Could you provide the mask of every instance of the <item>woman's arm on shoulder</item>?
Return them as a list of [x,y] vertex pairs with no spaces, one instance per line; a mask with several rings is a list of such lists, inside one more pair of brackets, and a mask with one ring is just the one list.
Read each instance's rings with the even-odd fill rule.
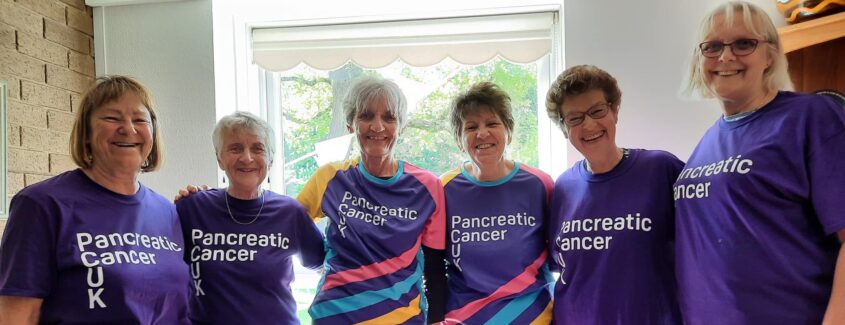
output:
[[842,229],[837,232],[840,241],[842,244],[840,248],[835,270],[831,297],[823,320],[823,324],[845,324],[845,229]]
[[44,300],[39,298],[7,296],[0,296],[0,325],[25,324],[37,324],[39,319],[41,306],[43,301]]

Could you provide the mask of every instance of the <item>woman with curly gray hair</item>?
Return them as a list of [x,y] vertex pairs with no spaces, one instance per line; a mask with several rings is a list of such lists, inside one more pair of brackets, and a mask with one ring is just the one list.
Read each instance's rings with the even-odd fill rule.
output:
[[549,239],[554,267],[560,271],[560,280],[554,287],[554,324],[680,324],[680,316],[677,303],[673,258],[674,231],[672,185],[684,163],[666,151],[622,148],[616,144],[616,127],[621,100],[621,92],[615,78],[605,71],[591,65],[579,65],[567,69],[555,81],[547,94],[547,114],[559,126],[572,144],[585,158],[563,173],[555,183],[552,197]]

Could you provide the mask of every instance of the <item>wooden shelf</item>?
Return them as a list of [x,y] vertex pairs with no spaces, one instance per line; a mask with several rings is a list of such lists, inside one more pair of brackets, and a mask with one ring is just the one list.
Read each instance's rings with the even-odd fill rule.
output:
[[841,12],[836,14],[792,25],[782,27],[778,29],[781,39],[782,44],[786,53],[836,39],[841,37],[845,37],[845,12]]

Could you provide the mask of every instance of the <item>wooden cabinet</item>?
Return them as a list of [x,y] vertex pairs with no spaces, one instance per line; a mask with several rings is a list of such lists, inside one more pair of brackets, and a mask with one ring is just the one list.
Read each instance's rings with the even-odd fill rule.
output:
[[836,14],[797,24],[778,28],[782,43],[788,59],[790,74],[797,91],[808,92],[825,89],[833,89],[845,94],[845,12]]

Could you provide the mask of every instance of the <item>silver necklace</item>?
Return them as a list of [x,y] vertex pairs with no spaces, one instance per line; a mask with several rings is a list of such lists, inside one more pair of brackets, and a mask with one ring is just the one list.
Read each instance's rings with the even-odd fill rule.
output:
[[257,220],[261,213],[263,209],[265,202],[264,190],[262,189],[261,193],[259,194],[262,198],[262,202],[260,208],[258,212],[252,220],[246,223],[238,221],[233,215],[228,201],[228,192],[227,190],[224,194],[227,210],[231,220],[238,224],[243,225],[248,225],[253,223]]

